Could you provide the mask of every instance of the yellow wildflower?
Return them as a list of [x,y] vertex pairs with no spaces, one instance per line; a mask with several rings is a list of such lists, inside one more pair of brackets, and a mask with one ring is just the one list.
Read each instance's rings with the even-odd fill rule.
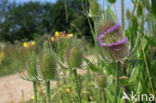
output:
[[89,97],[92,102],[93,100],[95,99],[91,96]]
[[0,64],[2,64],[2,62],[5,56],[4,52],[1,52],[0,55]]
[[15,101],[13,101],[13,103],[18,103]]
[[33,46],[37,43],[34,41],[32,41],[31,44]]
[[59,37],[59,32],[55,32],[55,36],[58,37]]
[[66,90],[67,93],[70,93],[71,91],[68,87]]
[[23,45],[25,48],[28,48],[29,46],[27,42],[24,42]]
[[34,96],[32,96],[31,99],[34,100]]
[[68,34],[66,37],[67,39],[73,37],[73,34]]
[[4,58],[5,54],[4,56],[4,52],[1,52],[0,54],[0,58]]
[[52,37],[49,39],[53,42],[55,40],[54,37]]
[[24,73],[20,73],[21,76],[24,76]]
[[24,102],[24,97],[21,97],[21,102]]

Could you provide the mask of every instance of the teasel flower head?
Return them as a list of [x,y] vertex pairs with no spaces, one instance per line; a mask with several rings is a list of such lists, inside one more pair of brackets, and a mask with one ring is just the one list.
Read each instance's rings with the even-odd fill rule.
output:
[[44,80],[57,80],[58,78],[57,63],[55,55],[51,50],[45,50],[40,63],[40,67],[42,74]]
[[99,16],[100,12],[100,4],[99,6],[98,0],[90,0],[90,4],[89,13],[89,17],[95,17]]
[[102,54],[101,56],[107,61],[111,62],[122,61],[126,59],[129,53],[129,51],[128,38],[124,37],[123,33],[119,24],[118,24],[112,20],[107,20],[101,19],[97,22],[96,26],[97,34],[98,34],[97,36],[98,46],[103,49]]
[[83,61],[84,56],[83,58],[83,52],[80,47],[76,46],[75,47],[69,48],[67,51],[66,56],[68,64],[70,68],[78,68],[82,65]]
[[97,74],[95,79],[95,83],[97,88],[103,89],[107,88],[107,76],[104,74]]

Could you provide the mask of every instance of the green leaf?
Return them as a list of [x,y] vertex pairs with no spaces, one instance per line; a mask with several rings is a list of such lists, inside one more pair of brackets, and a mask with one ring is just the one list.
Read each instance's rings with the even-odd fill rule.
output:
[[94,72],[95,72],[99,71],[97,67],[92,63],[91,62],[89,59],[85,58],[85,61],[88,65],[89,69],[90,69]]
[[155,4],[156,6],[156,0],[152,0],[152,12],[156,18],[156,9]]
[[134,67],[130,77],[130,81],[129,79],[130,82],[135,81],[136,81],[138,76],[139,76],[140,68],[139,70],[140,66],[139,64],[138,66]]
[[154,38],[150,38],[149,36],[145,35],[145,37],[148,42],[151,46],[156,47],[156,40],[155,42]]

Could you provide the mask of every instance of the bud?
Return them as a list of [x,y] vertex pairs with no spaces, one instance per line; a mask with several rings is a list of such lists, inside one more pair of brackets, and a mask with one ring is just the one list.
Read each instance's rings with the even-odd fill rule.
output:
[[124,37],[120,27],[121,26],[112,21],[108,20],[109,21],[101,21],[98,23],[97,24],[99,25],[96,25],[97,32],[98,34],[97,38],[98,42],[98,45],[103,48],[103,57],[109,61],[120,61],[124,60],[127,56],[129,52],[128,39]]
[[90,17],[97,17],[100,13],[100,8],[99,4],[97,0],[91,0],[90,3],[90,15],[89,13]]
[[95,79],[96,85],[97,87],[101,89],[103,89],[107,87],[107,77],[104,73],[103,75],[101,74],[97,74],[96,77],[96,81]]
[[129,21],[132,15],[130,10],[128,8],[126,11],[126,17]]
[[69,51],[68,49],[67,55],[67,59],[68,63],[71,68],[76,68],[80,67],[83,61],[83,55],[82,50],[78,47],[73,47],[72,49],[71,47]]
[[109,3],[114,4],[116,1],[117,0],[108,0]]
[[51,52],[47,50],[47,52],[46,50],[42,58],[40,67],[41,69],[42,74],[44,79],[47,80],[56,80],[57,74],[57,69],[56,58],[54,54],[54,53]]

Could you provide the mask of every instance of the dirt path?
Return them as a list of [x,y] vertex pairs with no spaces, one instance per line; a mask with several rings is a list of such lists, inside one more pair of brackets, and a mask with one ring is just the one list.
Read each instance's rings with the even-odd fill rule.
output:
[[24,93],[24,100],[29,100],[33,94],[32,91],[32,83],[21,79],[19,75],[20,74],[17,74],[8,76],[4,77],[1,77],[0,80],[0,103],[17,103],[21,101],[22,93],[22,89]]
[[[0,103],[19,103],[21,101],[22,97],[22,92],[23,90],[24,97],[24,101],[30,100],[33,95],[33,92],[32,83],[28,81],[21,79],[20,75],[19,74],[15,74],[13,75],[2,77],[0,79]],[[51,82],[51,88],[54,88],[56,86],[56,82]],[[80,70],[79,69],[78,73],[83,74],[84,74],[84,71]],[[91,57],[87,57],[90,59],[91,59]]]

